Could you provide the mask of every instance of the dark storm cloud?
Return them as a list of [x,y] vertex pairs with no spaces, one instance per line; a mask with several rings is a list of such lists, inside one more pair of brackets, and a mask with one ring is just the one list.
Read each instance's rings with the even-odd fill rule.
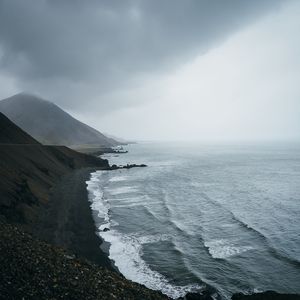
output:
[[[60,0],[0,0],[0,56],[1,70],[16,78],[20,87],[40,92],[46,97],[54,97],[59,102],[70,107],[80,106],[83,95],[86,101],[104,92],[127,84],[129,80],[147,73],[163,71],[186,61],[195,55],[206,51],[223,40],[230,34],[268,10],[276,8],[280,0],[254,0],[250,1],[236,0],[158,0],[98,1]],[[103,105],[110,106],[104,101]]]

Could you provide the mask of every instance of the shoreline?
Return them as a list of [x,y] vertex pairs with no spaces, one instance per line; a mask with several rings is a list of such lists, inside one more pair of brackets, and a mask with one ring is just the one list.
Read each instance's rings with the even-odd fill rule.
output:
[[[235,300],[272,300],[300,300],[300,295],[293,293],[282,293],[272,290],[265,290],[263,291],[243,294],[242,292],[236,292],[230,295],[230,299]],[[177,300],[209,300],[224,299],[215,288],[211,285],[207,285],[207,288],[203,290],[195,292],[189,292],[184,296],[175,299]],[[109,161],[110,159],[106,157],[104,158],[101,156],[104,154],[110,153],[112,152],[102,153],[99,157],[103,159],[107,159],[109,163],[110,167],[108,170],[125,169],[129,169],[133,167],[147,167],[147,164],[128,164],[124,166],[111,165]],[[95,223],[100,225],[103,224],[103,219],[99,218],[97,214],[91,209],[94,217]],[[102,237],[97,234],[102,241],[102,245],[107,244],[106,252],[109,248],[110,243],[105,241]],[[122,273],[118,270],[121,275],[126,278]],[[137,281],[132,281],[137,283],[144,284]],[[110,263],[114,264],[113,259]],[[214,291],[211,294],[211,288]],[[162,292],[160,288],[158,291]],[[88,190],[87,193],[88,196]]]
[[[111,167],[107,168],[88,167],[74,171],[62,177],[58,183],[50,190],[50,209],[46,210],[48,213],[43,215],[44,220],[38,235],[51,244],[62,247],[75,254],[77,258],[86,260],[116,273],[123,278],[127,280],[114,263],[108,256],[109,243],[105,241],[99,236],[98,231],[97,224],[102,222],[95,211],[91,207],[91,203],[89,199],[86,181],[90,179],[91,173],[100,170],[115,170]],[[298,299],[296,294],[280,294],[268,291],[266,292],[248,295],[244,295],[240,293],[232,295],[232,299],[243,300],[261,300],[268,299],[269,293],[272,293],[273,300],[292,299],[290,300]],[[183,297],[178,299],[186,300],[201,299],[213,299],[210,295],[205,292],[204,294],[190,293]],[[128,282],[134,282],[129,279]],[[290,298],[281,298],[286,296]],[[154,290],[148,289],[154,292]]]
[[105,242],[97,233],[95,215],[90,206],[90,202],[88,198],[88,192],[86,188],[86,181],[88,181],[92,172],[102,168],[83,168],[70,173],[62,177],[60,181],[50,190],[50,199],[48,208],[43,210],[40,215],[38,229],[33,229],[33,234],[46,241],[57,246],[63,247],[75,253],[78,257],[86,259],[100,266],[105,267],[110,270],[121,274],[118,269],[102,248]]

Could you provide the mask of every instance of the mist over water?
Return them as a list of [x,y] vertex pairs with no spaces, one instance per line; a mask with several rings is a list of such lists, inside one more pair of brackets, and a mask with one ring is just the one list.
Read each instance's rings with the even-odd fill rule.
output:
[[[114,154],[106,155],[111,164],[146,163],[149,167],[126,170],[99,171],[92,174],[88,185],[89,197],[92,209],[98,213],[97,224],[100,236],[110,244],[109,255],[126,278],[139,282],[153,289],[158,289],[174,298],[184,295],[188,291],[194,291],[209,287],[212,294],[216,292],[224,299],[229,299],[233,292],[249,292],[269,290],[292,293],[300,293],[300,239],[299,235],[300,221],[300,145],[249,145],[239,146],[180,144],[149,144],[128,145],[129,154]],[[103,231],[106,227],[111,230]]]

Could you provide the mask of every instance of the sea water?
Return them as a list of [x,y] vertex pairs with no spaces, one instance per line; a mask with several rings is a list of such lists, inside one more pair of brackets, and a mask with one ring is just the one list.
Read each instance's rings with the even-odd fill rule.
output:
[[300,293],[300,146],[295,144],[277,145],[214,145],[141,143],[127,146],[128,153],[104,155],[111,164],[144,163],[149,167],[93,172],[87,184],[92,209],[98,214],[97,223],[98,233],[109,245],[108,254],[123,275],[129,279],[145,285],[150,288],[159,290],[173,298],[185,295],[189,291],[208,290],[215,298],[229,299],[234,292],[249,293],[268,290],[274,290],[279,292]]

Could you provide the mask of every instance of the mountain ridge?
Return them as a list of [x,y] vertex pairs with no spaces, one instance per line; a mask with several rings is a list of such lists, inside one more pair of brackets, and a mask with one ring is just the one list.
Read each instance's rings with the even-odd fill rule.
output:
[[38,141],[44,144],[55,145],[77,146],[80,145],[96,145],[106,147],[111,147],[120,144],[115,140],[104,135],[104,134],[76,119],[68,113],[52,102],[38,97],[28,93],[20,93],[0,101],[0,111],[18,126]]
[[19,127],[10,121],[4,114],[0,113],[0,144],[39,144],[39,142],[37,141]]

